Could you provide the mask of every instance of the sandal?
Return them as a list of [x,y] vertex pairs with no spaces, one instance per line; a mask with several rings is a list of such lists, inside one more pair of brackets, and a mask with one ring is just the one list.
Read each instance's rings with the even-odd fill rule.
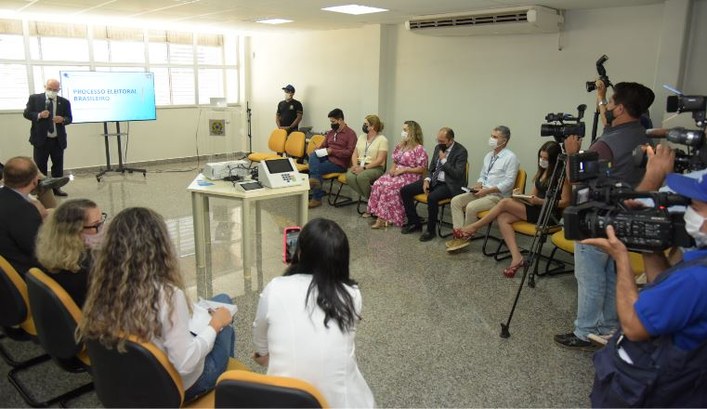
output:
[[471,239],[474,235],[474,233],[465,233],[461,228],[457,229],[455,229],[457,228],[453,229],[453,237],[456,239],[467,240]]
[[375,223],[370,227],[373,229],[385,229],[389,226],[389,222],[380,218],[378,218]]
[[515,265],[510,266],[507,268],[503,270],[503,275],[508,278],[513,278],[518,270],[525,266],[526,262],[524,258],[522,261]]

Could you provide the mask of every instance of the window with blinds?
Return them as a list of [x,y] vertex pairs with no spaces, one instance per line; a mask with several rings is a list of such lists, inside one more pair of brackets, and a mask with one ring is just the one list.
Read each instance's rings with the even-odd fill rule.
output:
[[209,104],[212,97],[225,97],[229,103],[238,103],[239,78],[238,39],[235,34],[209,34],[123,27],[71,24],[22,20],[0,19],[0,74],[5,84],[4,92],[0,94],[0,110],[23,109],[29,94],[43,92],[46,80],[59,77],[59,71],[66,70],[134,71],[152,71],[155,75],[156,102],[158,106]]

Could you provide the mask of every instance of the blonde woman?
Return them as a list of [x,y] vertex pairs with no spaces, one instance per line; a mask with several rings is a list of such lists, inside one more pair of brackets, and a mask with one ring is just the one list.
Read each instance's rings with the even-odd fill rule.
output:
[[404,186],[420,179],[425,171],[428,163],[428,156],[423,147],[423,135],[420,125],[414,121],[405,121],[402,128],[400,141],[395,147],[392,155],[393,165],[386,175],[381,177],[373,184],[368,204],[368,212],[378,217],[372,228],[377,230],[390,224],[397,226],[402,226],[405,220],[405,212],[399,190]]
[[38,260],[44,268],[59,285],[63,287],[79,307],[83,305],[86,297],[88,276],[92,263],[92,250],[100,245],[106,216],[93,201],[86,199],[76,199],[64,202],[50,214],[41,227],[37,235],[35,251]]
[[[346,174],[347,185],[361,196],[367,198],[370,196],[371,184],[385,172],[385,168],[388,151],[388,139],[381,133],[384,127],[379,117],[375,115],[368,115],[365,118],[362,128],[363,133],[359,137],[351,159],[351,166]],[[370,217],[370,214],[364,212],[363,217]]]
[[[231,322],[231,316],[227,309],[219,308],[212,311],[210,324],[196,335],[189,332],[188,325],[191,313],[191,305],[184,291],[184,282],[178,268],[178,261],[165,224],[161,216],[152,210],[144,208],[129,208],[120,212],[108,226],[101,251],[98,255],[89,279],[88,293],[79,330],[79,338],[98,340],[103,344],[122,350],[124,339],[131,335],[153,343],[167,354],[170,361],[180,374],[185,390],[185,401],[190,400],[214,388],[218,376],[226,370],[229,356],[234,356],[235,335]],[[231,303],[228,296],[222,294],[213,298],[217,301]]]

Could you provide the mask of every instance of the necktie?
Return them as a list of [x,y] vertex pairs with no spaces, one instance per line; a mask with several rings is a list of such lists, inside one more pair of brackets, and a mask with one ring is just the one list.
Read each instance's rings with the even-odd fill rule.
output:
[[54,123],[53,119],[54,117],[53,100],[49,98],[48,102],[48,106],[49,116],[50,123],[48,131],[50,134],[54,133]]
[[441,160],[438,159],[436,165],[435,169],[431,177],[430,185],[433,186],[438,182],[438,178],[440,173],[442,169],[442,165]]

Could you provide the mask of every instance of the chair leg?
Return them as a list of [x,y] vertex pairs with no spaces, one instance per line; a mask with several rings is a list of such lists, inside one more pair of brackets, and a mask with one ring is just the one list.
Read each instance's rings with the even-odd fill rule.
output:
[[367,205],[368,201],[363,199],[363,198],[364,197],[360,196],[357,202],[357,206],[356,208],[357,212],[359,215],[363,215],[367,210],[367,206],[362,207],[364,208],[363,209],[361,208],[363,204],[366,204]]
[[[22,361],[15,360],[9,353],[5,346],[0,343],[0,355],[5,363],[14,368],[23,366],[28,365],[32,365],[31,362],[35,359],[42,357],[49,357],[45,354],[41,355],[37,357],[32,358]],[[6,338],[9,339],[13,339],[13,337],[9,336],[4,333],[0,333],[0,339]],[[3,328],[3,331],[13,330],[10,328]]]
[[447,205],[442,205],[444,206],[440,206],[438,221],[437,226],[437,232],[439,237],[442,238],[446,238],[451,236],[453,232],[454,231],[450,231],[449,233],[444,234],[442,233],[442,229],[443,225],[452,228],[453,226],[451,223],[444,221],[444,214],[446,206]]
[[25,365],[19,366],[12,369],[8,372],[8,380],[18,392],[26,403],[33,407],[48,407],[58,403],[62,407],[66,407],[65,403],[77,397],[94,390],[94,386],[93,382],[87,383],[60,395],[40,402],[36,400],[32,397],[23,383],[19,379],[17,375],[24,371],[51,359],[47,354],[28,360]]

